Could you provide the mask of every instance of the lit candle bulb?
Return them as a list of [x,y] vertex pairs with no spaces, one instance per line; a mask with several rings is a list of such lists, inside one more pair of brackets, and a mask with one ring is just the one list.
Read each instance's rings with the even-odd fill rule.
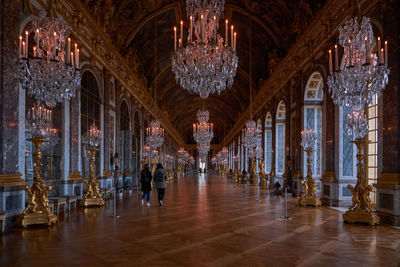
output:
[[377,52],[378,56],[378,64],[380,64],[382,60],[380,56],[381,46],[381,39],[382,38],[378,37],[378,48]]
[[189,38],[190,40],[188,41],[192,42],[193,36],[192,37],[193,25],[193,16],[190,16],[190,33]]
[[339,66],[338,53],[338,48],[336,44],[335,46],[335,71],[338,71],[339,70]]
[[201,15],[201,33],[202,41],[204,42],[205,41],[204,34],[204,17],[205,16]]
[[228,44],[228,20],[224,21],[226,22],[225,29],[225,46],[229,45]]
[[37,50],[36,45],[33,49],[33,56],[36,57],[37,57]]
[[216,33],[217,31],[216,26],[217,28],[216,20],[216,16],[212,17],[214,18],[214,29],[213,38],[216,43]]
[[174,27],[174,51],[176,51],[177,45],[177,31],[176,33],[177,29],[178,28]]
[[67,51],[67,64],[70,64],[71,62],[70,56],[71,52],[71,40],[68,36]]
[[234,27],[232,24],[231,29],[231,47],[233,50],[234,40]]
[[236,38],[237,34],[235,31],[234,36],[234,51],[236,51]]
[[381,52],[381,64],[384,64],[384,61],[383,63],[384,59],[384,50],[382,47]]
[[385,41],[385,65],[387,68],[388,64],[388,43],[389,42]]
[[332,53],[330,49],[329,52],[329,73],[332,74]]
[[24,50],[25,52],[25,56],[27,59],[28,55],[28,42],[29,32],[27,31],[24,33],[26,34],[25,39],[25,43],[26,45]]
[[53,53],[53,59],[56,59],[57,54],[56,53],[56,32],[52,33],[54,34],[54,46],[53,51],[54,55]]
[[74,54],[72,51],[70,54],[71,66],[74,66]]
[[22,36],[20,36],[19,39],[19,58],[21,58],[23,53],[21,52],[22,46]]
[[25,41],[23,41],[22,44],[23,54],[24,59],[25,57],[25,52],[26,54],[25,50],[26,51],[25,47],[26,49]]
[[183,21],[181,21],[180,24],[181,24],[180,31],[180,38],[182,41],[183,43]]

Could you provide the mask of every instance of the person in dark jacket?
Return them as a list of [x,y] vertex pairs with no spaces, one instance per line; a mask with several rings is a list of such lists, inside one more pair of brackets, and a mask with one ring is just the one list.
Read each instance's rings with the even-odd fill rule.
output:
[[158,194],[158,198],[160,207],[163,206],[163,199],[165,194],[166,180],[166,173],[161,163],[158,163],[153,177],[155,186],[157,188]]
[[145,197],[147,196],[147,204],[146,204],[149,208],[150,204],[150,199],[151,185],[151,181],[152,177],[151,173],[149,169],[149,165],[147,164],[145,164],[144,168],[141,172],[141,176],[140,180],[141,184],[141,191],[143,192],[141,202],[141,206],[143,206]]

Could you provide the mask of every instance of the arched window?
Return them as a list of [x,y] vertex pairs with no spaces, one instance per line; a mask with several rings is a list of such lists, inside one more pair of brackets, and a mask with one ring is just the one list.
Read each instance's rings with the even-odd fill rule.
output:
[[[310,77],[307,83],[305,91],[304,100],[304,126],[303,124],[304,129],[308,127],[312,129],[316,134],[317,138],[315,146],[315,152],[311,154],[311,162],[312,172],[315,177],[321,177],[322,169],[322,163],[321,165],[322,157],[321,147],[322,143],[322,112],[323,90],[323,82],[322,75],[318,72],[314,72]],[[304,178],[307,174],[307,163],[305,159],[303,162],[303,172]],[[304,151],[304,159],[307,157]]]
[[284,170],[285,166],[285,127],[286,111],[286,107],[285,102],[281,101],[278,106],[277,110],[276,121],[276,155],[275,164],[276,174],[279,175],[283,175]]
[[270,112],[268,112],[265,119],[265,123],[264,142],[264,149],[265,167],[265,171],[268,175],[271,171],[272,163],[272,116]]
[[[81,132],[82,136],[86,135],[93,121],[99,129],[100,127],[100,106],[101,102],[99,89],[97,81],[94,75],[90,71],[86,71],[82,74],[81,83]],[[82,153],[84,169],[83,176],[88,178],[89,171],[88,156],[86,153]],[[96,157],[96,174],[99,175],[100,163],[100,157]],[[86,151],[84,146],[82,151]]]

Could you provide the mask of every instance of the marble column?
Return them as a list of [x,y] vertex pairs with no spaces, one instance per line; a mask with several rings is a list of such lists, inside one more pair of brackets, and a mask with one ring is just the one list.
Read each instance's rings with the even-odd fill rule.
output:
[[108,73],[107,70],[104,70],[104,75],[105,79],[104,86],[104,93],[103,97],[104,101],[104,129],[103,133],[104,151],[104,169],[103,174],[100,175],[102,176],[111,176],[111,157],[110,152],[111,154],[110,147],[110,96],[111,88],[109,88],[111,85],[111,77]]
[[383,11],[383,40],[387,40],[389,45],[389,58],[388,63],[391,70],[389,78],[389,83],[384,90],[382,96],[379,106],[379,117],[378,128],[382,129],[378,134],[378,154],[380,158],[378,160],[378,176],[380,170],[380,174],[377,184],[377,208],[381,221],[394,225],[400,226],[400,128],[400,95],[399,91],[400,79],[400,41],[399,37],[400,31],[400,24],[398,16],[400,12],[400,5],[399,1],[392,0],[387,2]]
[[23,130],[19,127],[25,128],[25,124],[19,125],[21,111],[24,116],[25,109],[23,103],[19,103],[20,90],[19,86],[17,62],[18,56],[18,41],[21,9],[21,5],[19,1],[1,1],[0,12],[0,31],[2,34],[0,41],[0,140],[0,211],[6,211],[6,223],[9,224],[12,220],[14,216],[19,214],[24,210],[25,196],[23,188],[25,182],[21,178],[21,170],[23,173],[24,167],[20,164],[24,164],[24,147],[25,143]]

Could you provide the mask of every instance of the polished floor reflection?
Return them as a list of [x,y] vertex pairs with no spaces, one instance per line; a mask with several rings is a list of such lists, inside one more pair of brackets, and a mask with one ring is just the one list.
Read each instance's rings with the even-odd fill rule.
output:
[[139,207],[138,193],[134,192],[120,199],[118,211],[120,218],[115,221],[112,217],[112,202],[108,202],[105,208],[79,210],[71,216],[66,216],[57,224],[50,228],[36,228],[28,230],[13,229],[1,236],[0,257],[0,265],[15,266],[68,266],[75,265],[98,266],[232,266],[400,266],[400,230],[387,226],[378,226],[374,227],[343,224],[340,212],[326,207],[318,208],[296,207],[296,199],[289,199],[288,212],[292,219],[286,220],[280,218],[283,212],[283,199],[251,185],[234,185],[228,179],[216,176],[192,176],[183,180],[170,183],[166,191],[165,206],[160,209],[157,204],[156,192],[152,192],[151,207]]

